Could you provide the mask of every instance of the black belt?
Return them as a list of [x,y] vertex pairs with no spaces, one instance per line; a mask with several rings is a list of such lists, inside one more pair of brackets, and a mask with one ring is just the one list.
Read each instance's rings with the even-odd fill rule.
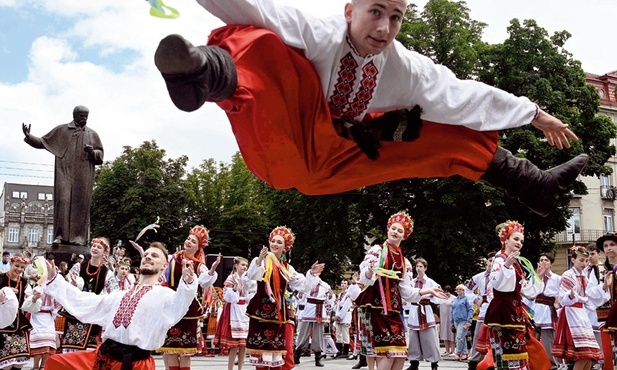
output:
[[109,358],[122,363],[121,370],[132,370],[132,363],[149,358],[151,351],[144,350],[136,346],[123,344],[109,339],[102,343],[98,349],[97,360],[94,369],[106,370]]

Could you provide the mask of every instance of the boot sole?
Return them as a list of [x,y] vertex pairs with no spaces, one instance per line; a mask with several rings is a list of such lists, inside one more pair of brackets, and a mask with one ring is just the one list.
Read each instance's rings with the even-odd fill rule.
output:
[[155,52],[154,59],[155,65],[161,73],[170,75],[179,74],[189,74],[197,71],[201,69],[205,63],[205,59],[200,57],[199,53],[191,52],[195,47],[181,36],[176,34],[172,34],[161,40]]

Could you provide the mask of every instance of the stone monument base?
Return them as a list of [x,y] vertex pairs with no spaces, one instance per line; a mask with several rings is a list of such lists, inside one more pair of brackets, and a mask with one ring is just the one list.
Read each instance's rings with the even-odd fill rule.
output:
[[71,256],[73,252],[77,255],[82,254],[85,256],[89,253],[89,247],[87,246],[76,245],[72,244],[54,243],[49,251],[54,257],[55,265],[58,266],[62,260],[69,264],[69,269],[71,266]]

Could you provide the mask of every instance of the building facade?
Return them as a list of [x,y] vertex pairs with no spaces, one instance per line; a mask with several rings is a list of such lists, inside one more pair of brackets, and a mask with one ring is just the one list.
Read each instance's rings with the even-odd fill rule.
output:
[[9,183],[5,183],[0,194],[0,203],[2,207],[0,211],[0,249],[11,253],[22,252],[27,249],[37,255],[42,255],[51,248],[53,240],[53,186],[47,186]]
[[[606,165],[613,169],[613,174],[599,177],[581,177],[588,190],[588,194],[583,196],[575,196],[569,204],[573,214],[569,222],[568,228],[557,235],[555,240],[559,246],[554,267],[556,272],[562,272],[568,269],[568,250],[573,244],[585,245],[596,240],[606,232],[615,232],[615,215],[617,192],[617,157],[611,157]],[[600,97],[600,113],[609,117],[617,124],[617,70],[603,75],[598,75],[586,73],[586,82],[594,86]],[[617,145],[617,141],[614,137],[611,141],[612,145]]]

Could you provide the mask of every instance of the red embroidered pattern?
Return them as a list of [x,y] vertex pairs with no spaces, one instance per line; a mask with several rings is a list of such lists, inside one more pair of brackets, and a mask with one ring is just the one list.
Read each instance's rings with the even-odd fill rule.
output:
[[329,106],[332,116],[338,118],[343,118],[347,121],[353,121],[354,118],[362,114],[367,108],[373,96],[377,83],[378,69],[372,61],[365,65],[362,69],[363,74],[359,90],[352,102],[350,104],[350,99],[356,78],[355,71],[358,67],[357,63],[350,52],[341,59],[337,82],[333,93],[330,99]]
[[114,325],[117,329],[121,324],[126,328],[130,325],[135,310],[141,298],[148,292],[152,289],[152,286],[143,286],[137,293],[133,295],[133,293],[136,288],[135,286],[125,294],[122,299],[119,307],[114,317],[113,322]]
[[343,117],[346,108],[349,103],[349,96],[351,95],[356,78],[355,71],[358,65],[350,52],[341,59],[337,82],[332,96],[330,99],[329,106],[332,117]]
[[351,109],[354,117],[355,117],[363,113],[367,109],[369,104],[373,97],[373,94],[377,84],[377,78],[379,71],[372,61],[362,68],[363,74],[360,84],[360,88],[354,100],[351,104]]

